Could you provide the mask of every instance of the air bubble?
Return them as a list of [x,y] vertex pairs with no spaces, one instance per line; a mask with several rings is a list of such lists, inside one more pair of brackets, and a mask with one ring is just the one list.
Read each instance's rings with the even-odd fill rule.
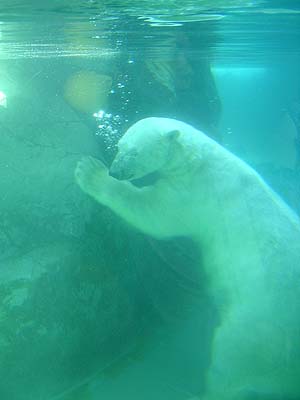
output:
[[112,149],[115,147],[121,135],[121,126],[123,122],[123,118],[119,114],[115,115],[111,113],[107,113],[103,110],[100,110],[92,115],[96,118],[97,124],[98,122],[96,136],[101,137],[106,146],[106,150]]

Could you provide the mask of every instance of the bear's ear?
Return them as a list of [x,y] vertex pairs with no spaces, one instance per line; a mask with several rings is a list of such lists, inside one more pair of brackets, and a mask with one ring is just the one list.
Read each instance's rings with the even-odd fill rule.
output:
[[167,131],[166,137],[173,141],[174,140],[176,140],[180,135],[180,131],[178,130],[173,130],[168,132]]

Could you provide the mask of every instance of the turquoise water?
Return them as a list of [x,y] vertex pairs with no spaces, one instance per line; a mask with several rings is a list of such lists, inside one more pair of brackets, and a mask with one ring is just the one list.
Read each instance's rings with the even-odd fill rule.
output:
[[[77,0],[15,1],[2,0],[0,6],[0,295],[0,400],[197,400],[232,400],[231,384],[220,389],[216,398],[208,392],[208,375],[216,353],[214,338],[227,320],[228,293],[212,290],[211,278],[204,267],[206,260],[206,245],[198,246],[191,237],[154,238],[119,217],[111,205],[103,206],[81,191],[74,178],[75,166],[84,155],[96,157],[109,167],[116,154],[118,140],[131,125],[143,118],[152,116],[178,119],[194,126],[254,168],[291,209],[296,222],[289,227],[275,223],[272,232],[281,232],[280,246],[285,244],[285,257],[277,256],[271,282],[281,296],[277,308],[263,314],[258,292],[260,277],[248,286],[257,302],[253,318],[247,310],[231,334],[234,339],[243,333],[250,353],[263,353],[270,343],[282,350],[286,375],[280,375],[277,356],[267,371],[254,362],[245,367],[246,382],[235,377],[234,360],[242,351],[236,338],[236,350],[217,365],[220,378],[226,371],[240,391],[235,400],[299,400],[300,390],[293,374],[300,370],[299,322],[294,316],[300,314],[298,290],[300,273],[293,254],[299,247],[298,236],[289,233],[297,229],[300,204],[300,8],[297,1],[182,0],[120,1]],[[274,243],[272,238],[264,241],[258,236],[250,256],[245,242],[229,249],[224,256],[224,270],[245,246],[238,265],[247,269],[247,261],[259,248],[263,267]],[[269,335],[251,348],[251,339],[264,320]],[[155,173],[133,182],[136,188],[155,185],[159,177]],[[231,201],[220,195],[220,208],[229,207]],[[258,197],[249,203],[255,210],[261,203]],[[283,322],[276,317],[283,312],[284,304],[288,304]],[[284,340],[277,339],[276,328],[285,333]],[[279,383],[275,385],[270,377],[274,375]],[[232,292],[238,288],[237,277]],[[253,378],[253,369],[259,377]]]

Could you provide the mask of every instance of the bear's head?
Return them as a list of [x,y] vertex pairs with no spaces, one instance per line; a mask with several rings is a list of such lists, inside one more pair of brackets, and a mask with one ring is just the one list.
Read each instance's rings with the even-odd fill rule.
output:
[[176,142],[176,138],[180,135],[178,129],[168,123],[168,119],[162,118],[155,118],[153,117],[140,120],[128,129],[118,143],[118,151],[116,156],[112,163],[110,170],[110,175],[120,180],[134,180],[144,177],[149,174],[162,170],[168,163],[170,159],[172,151],[172,145]]

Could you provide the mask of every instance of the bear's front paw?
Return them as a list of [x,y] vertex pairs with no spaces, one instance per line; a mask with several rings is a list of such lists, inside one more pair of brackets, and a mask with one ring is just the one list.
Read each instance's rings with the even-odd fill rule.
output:
[[104,164],[100,161],[92,157],[84,157],[77,165],[75,171],[75,179],[78,184],[83,191],[94,197],[98,198],[100,193],[103,188],[106,179],[109,179],[108,170]]

